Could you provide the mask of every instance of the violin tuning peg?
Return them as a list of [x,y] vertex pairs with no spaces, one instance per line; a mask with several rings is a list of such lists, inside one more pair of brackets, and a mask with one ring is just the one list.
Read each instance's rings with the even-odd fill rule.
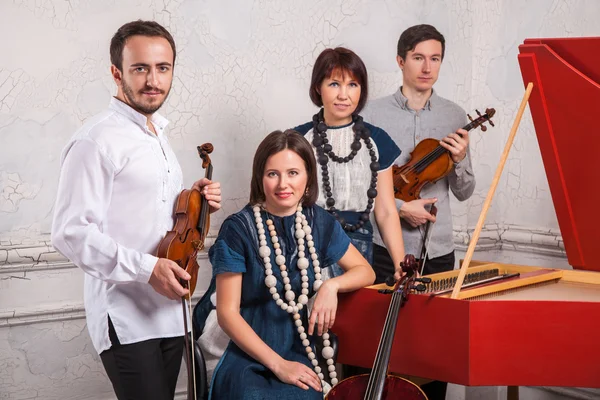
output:
[[432,281],[432,279],[428,277],[423,277],[419,278],[414,279],[419,282],[425,283],[426,284],[430,284]]
[[467,115],[468,118],[472,123],[473,119],[468,113]]
[[491,126],[494,127],[495,127],[495,126],[492,120],[490,118],[488,121]]
[[482,114],[476,109],[477,110],[475,110],[478,116],[481,117]]
[[487,127],[485,125],[481,125],[481,127],[480,127],[483,132],[486,132],[487,131]]

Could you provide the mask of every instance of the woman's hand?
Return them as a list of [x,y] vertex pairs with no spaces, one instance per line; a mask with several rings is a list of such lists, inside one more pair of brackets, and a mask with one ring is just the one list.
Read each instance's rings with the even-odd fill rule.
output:
[[273,373],[283,382],[288,384],[295,385],[307,391],[311,387],[318,392],[322,392],[320,381],[316,373],[310,368],[302,363],[290,361],[282,359],[273,369]]
[[312,308],[308,325],[308,334],[313,336],[315,323],[318,327],[317,334],[321,335],[329,330],[334,324],[336,315],[338,300],[337,296],[339,288],[335,278],[325,281],[321,286],[316,296],[314,304]]

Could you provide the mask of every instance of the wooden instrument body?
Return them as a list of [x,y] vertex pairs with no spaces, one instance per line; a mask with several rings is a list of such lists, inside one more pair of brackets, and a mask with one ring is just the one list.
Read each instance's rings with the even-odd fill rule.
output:
[[[188,381],[187,400],[196,400],[198,396],[196,380],[195,361],[194,357],[196,353],[193,328],[191,330],[191,335],[188,334],[188,314],[192,315],[191,298],[195,290],[199,268],[197,260],[197,251],[204,249],[204,242],[210,226],[210,217],[208,200],[196,189],[185,189],[178,195],[175,211],[175,222],[173,230],[167,232],[159,244],[157,252],[157,257],[169,259],[175,262],[190,275],[189,282],[183,279],[179,280],[182,286],[189,289],[188,294],[182,297],[182,314],[184,325],[185,360],[187,365]],[[205,178],[209,180],[212,178],[212,165],[209,155],[214,149],[212,143],[205,143],[197,148],[198,154],[203,161],[202,166],[205,170]]]
[[439,146],[439,140],[428,138],[419,142],[411,154],[410,160],[405,164],[401,166],[394,165],[392,169],[393,173],[394,189],[394,196],[400,200],[409,201],[420,198],[420,190],[428,183],[434,183],[446,176],[450,173],[454,165],[449,153],[445,152],[431,162],[428,167],[420,171],[417,164],[435,149]]
[[[369,379],[369,374],[362,374],[345,379],[332,388],[325,397],[325,400],[364,400],[367,386]],[[414,400],[427,400],[427,398],[421,389],[413,383],[403,378],[395,376],[389,375],[386,378],[385,384],[381,400],[391,400],[395,399]]]
[[[188,283],[190,294],[194,292],[196,286],[199,267],[197,261],[197,252],[204,248],[204,242],[197,227],[200,216],[202,197],[199,191],[195,189],[183,189],[178,198],[175,211],[176,220],[173,230],[167,232],[165,236],[159,244],[157,254],[158,258],[167,258],[175,262],[182,268],[192,276]],[[206,217],[204,232],[207,232],[210,224],[210,218]]]
[[[411,154],[409,161],[400,167],[393,165],[393,179],[395,198],[405,201],[411,201],[419,198],[421,190],[425,184],[436,182],[445,176],[452,170],[454,163],[448,151],[440,145],[440,141],[436,139],[426,138],[417,144]],[[483,115],[477,110],[478,118],[474,120],[468,115],[467,115],[471,122],[461,128],[467,131],[480,127],[482,131],[488,130],[484,123],[488,122],[492,127],[494,125],[491,119],[496,113],[495,108],[487,108]],[[458,135],[462,136],[459,132]]]
[[[470,386],[547,386],[600,387],[600,347],[597,343],[600,332],[600,319],[593,317],[600,314],[600,273],[594,272],[563,270],[493,263],[469,267],[469,273],[489,268],[498,268],[507,273],[520,272],[520,278],[463,290],[460,299],[452,299],[447,295],[432,297],[428,294],[413,294],[399,316],[389,371],[398,374],[421,377]],[[388,299],[377,291],[386,285],[377,285],[346,294],[340,294],[336,322],[332,330],[339,338],[338,362],[364,367],[371,367],[376,353],[379,337],[386,316]],[[457,270],[428,276],[436,281],[458,275]]]

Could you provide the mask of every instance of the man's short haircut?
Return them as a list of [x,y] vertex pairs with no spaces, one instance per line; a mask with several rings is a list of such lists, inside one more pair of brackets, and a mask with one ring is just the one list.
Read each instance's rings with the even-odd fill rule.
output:
[[322,51],[318,57],[313,68],[309,93],[310,98],[317,107],[322,107],[323,105],[321,96],[319,92],[321,85],[325,79],[331,78],[333,71],[340,70],[342,74],[350,74],[357,82],[361,88],[360,98],[354,114],[358,114],[362,110],[366,103],[368,96],[368,77],[366,67],[361,58],[352,51],[343,47],[338,47],[333,49],[329,48]]
[[440,42],[442,47],[442,52],[441,56],[443,61],[445,50],[445,38],[435,27],[425,24],[413,26],[405,30],[400,36],[397,47],[397,55],[406,61],[406,55],[408,51],[413,51],[419,43],[429,40],[435,40]]
[[128,39],[133,36],[139,35],[149,37],[162,37],[168,41],[173,51],[173,65],[176,57],[176,48],[174,40],[171,34],[161,25],[154,21],[146,21],[138,20],[127,23],[120,27],[111,39],[110,48],[110,55],[111,63],[117,67],[121,72],[122,70],[123,50]]

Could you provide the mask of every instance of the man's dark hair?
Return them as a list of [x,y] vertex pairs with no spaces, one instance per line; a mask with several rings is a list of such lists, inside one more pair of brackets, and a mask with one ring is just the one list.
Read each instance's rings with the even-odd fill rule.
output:
[[397,47],[397,55],[406,61],[406,55],[408,51],[413,51],[418,44],[424,41],[431,40],[435,40],[441,42],[442,50],[441,57],[443,61],[445,50],[445,38],[435,27],[425,24],[413,26],[405,30],[400,36]]
[[139,35],[149,37],[162,37],[168,41],[173,51],[173,66],[176,58],[176,48],[174,40],[170,33],[161,25],[154,21],[146,21],[138,20],[127,23],[120,27],[111,39],[110,48],[110,55],[111,63],[117,67],[121,72],[122,70],[123,50],[128,39],[132,36]]
[[324,50],[318,57],[313,68],[309,93],[310,98],[317,107],[323,106],[322,99],[319,90],[321,85],[325,79],[330,78],[334,70],[339,69],[344,74],[348,73],[357,81],[361,88],[360,98],[354,114],[358,114],[362,110],[366,103],[368,96],[368,81],[367,70],[361,58],[352,51],[346,48],[338,47],[333,49],[329,48]]
[[316,202],[319,192],[315,157],[311,145],[304,136],[291,128],[283,132],[279,130],[273,132],[266,136],[259,145],[254,156],[251,181],[250,204],[255,205],[265,202],[265,196],[263,182],[263,178],[267,161],[269,157],[282,151],[288,149],[298,154],[305,164],[307,175],[307,183],[302,202],[304,206],[311,206]]

